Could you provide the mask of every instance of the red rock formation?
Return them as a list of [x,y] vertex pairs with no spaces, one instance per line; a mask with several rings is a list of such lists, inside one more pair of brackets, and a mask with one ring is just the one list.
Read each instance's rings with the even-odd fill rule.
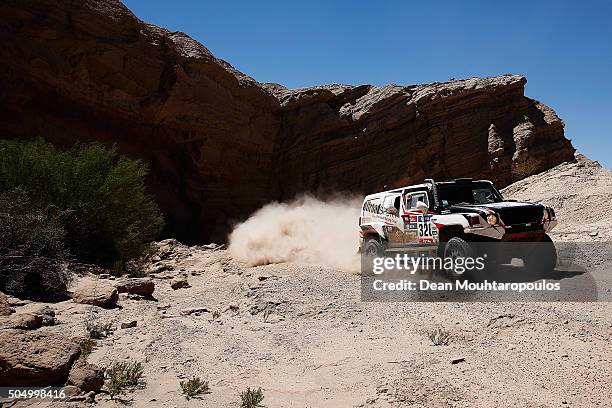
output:
[[281,102],[281,132],[274,162],[283,199],[300,192],[315,189],[367,192],[419,182],[426,178],[445,179],[460,177],[474,177],[491,179],[504,186],[516,180],[552,167],[564,161],[572,161],[574,149],[563,134],[563,123],[550,108],[524,96],[525,77],[506,74],[500,77],[471,79],[422,85],[404,86],[389,85],[384,87],[334,85],[288,91],[277,84],[264,84]]
[[2,64],[0,71],[0,132],[3,137],[25,138],[42,137],[58,144],[70,145],[77,141],[99,141],[110,145],[116,143],[122,153],[146,160],[151,165],[150,185],[164,212],[171,230],[167,232],[183,238],[202,236],[226,224],[228,216],[242,217],[268,200],[273,193],[268,187],[273,150],[278,128],[278,102],[254,81],[213,56],[206,48],[182,33],[175,33],[141,22],[120,2],[113,0],[86,1],[10,0],[0,3],[0,60]]
[[228,221],[243,218],[269,200],[285,199],[304,191],[350,190],[360,193],[434,177],[439,179],[463,176],[489,177],[503,184],[572,159],[574,150],[563,134],[563,124],[551,109],[522,95],[525,79],[516,75],[426,85],[373,87],[337,85],[289,91],[277,85],[261,84],[214,57],[206,48],[184,34],[168,31],[142,22],[117,0],[90,0],[79,2],[57,2],[49,0],[6,0],[0,3],[0,62],[0,129],[2,137],[19,138],[41,137],[64,146],[79,141],[99,141],[106,144],[116,144],[122,153],[148,161],[151,168],[149,184],[166,216],[169,227],[167,233],[185,239],[205,239],[227,232]]

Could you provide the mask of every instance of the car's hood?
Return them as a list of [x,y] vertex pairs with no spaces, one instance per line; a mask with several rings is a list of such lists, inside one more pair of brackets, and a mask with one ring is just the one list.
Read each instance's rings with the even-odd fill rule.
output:
[[444,208],[452,213],[465,212],[475,212],[480,214],[484,217],[488,210],[498,213],[503,221],[507,224],[523,223],[532,222],[537,222],[541,221],[544,207],[542,204],[537,204],[525,202],[506,201],[483,204],[458,204]]

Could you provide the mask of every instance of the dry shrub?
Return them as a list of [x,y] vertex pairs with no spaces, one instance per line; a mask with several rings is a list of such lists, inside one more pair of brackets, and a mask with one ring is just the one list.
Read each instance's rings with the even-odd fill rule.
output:
[[428,336],[434,346],[447,345],[450,343],[451,336],[449,332],[441,328],[437,328],[429,333]]
[[253,408],[262,407],[261,403],[264,398],[263,392],[261,388],[256,389],[258,390],[248,388],[240,394],[241,400],[241,408]]
[[142,363],[138,362],[116,362],[109,366],[105,371],[105,385],[110,396],[113,398],[124,393],[126,389],[134,388],[140,384],[144,368]]
[[59,300],[66,297],[66,290],[72,279],[72,275],[65,267],[63,261],[66,255],[64,244],[66,232],[61,222],[66,213],[52,206],[41,209],[33,206],[27,193],[19,187],[12,190],[0,193],[0,251],[0,291],[22,298],[29,298],[35,300]]
[[185,381],[180,381],[180,385],[182,392],[188,399],[194,397],[198,395],[203,394],[210,392],[209,385],[208,381],[204,381],[197,377],[193,377],[192,379]]

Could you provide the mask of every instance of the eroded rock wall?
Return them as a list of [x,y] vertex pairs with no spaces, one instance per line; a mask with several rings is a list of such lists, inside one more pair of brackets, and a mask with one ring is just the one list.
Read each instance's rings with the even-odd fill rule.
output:
[[367,192],[419,182],[426,178],[445,179],[460,177],[475,177],[492,179],[502,186],[565,161],[572,161],[574,150],[563,134],[563,123],[550,108],[524,96],[525,77],[515,75],[499,76],[411,86],[358,87],[337,85],[295,90],[288,90],[274,84],[265,85],[281,102],[281,133],[274,163],[279,179],[279,189],[284,199],[304,190],[344,190]]
[[71,145],[76,141],[99,141],[108,145],[116,144],[121,152],[148,161],[151,169],[149,184],[167,218],[170,234],[181,237],[202,237],[224,228],[228,217],[246,215],[268,200],[275,193],[268,186],[272,157],[278,129],[277,100],[262,89],[257,82],[216,58],[203,46],[182,33],[172,32],[141,22],[120,2],[111,0],[81,1],[11,0],[0,3],[0,62],[0,133],[2,137],[19,138],[41,137],[59,145]]
[[98,141],[107,145],[116,145],[121,153],[148,161],[151,171],[148,182],[168,221],[167,234],[188,241],[220,239],[230,226],[268,201],[287,199],[301,192],[349,191],[362,193],[423,180],[426,176],[441,179],[465,176],[492,178],[501,185],[573,159],[574,149],[563,133],[563,123],[551,109],[524,96],[525,78],[513,75],[422,85],[385,87],[334,85],[292,91],[275,84],[261,84],[213,56],[205,47],[182,33],[169,31],[141,22],[120,2],[113,0],[59,1],[43,0],[6,0],[0,3],[0,133],[2,138],[42,138],[67,147],[79,141]]

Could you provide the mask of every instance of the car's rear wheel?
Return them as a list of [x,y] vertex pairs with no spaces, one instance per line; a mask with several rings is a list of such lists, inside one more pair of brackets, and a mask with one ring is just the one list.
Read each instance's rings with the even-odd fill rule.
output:
[[371,258],[384,256],[385,252],[385,248],[383,244],[374,238],[370,238],[366,243],[364,249],[364,255]]
[[[444,261],[446,273],[453,279],[467,279],[471,276],[470,271],[459,265],[464,265],[457,259],[462,258],[474,258],[474,251],[470,243],[459,237],[453,237],[445,244],[444,251]],[[447,260],[453,258],[452,267],[447,266]]]
[[534,244],[530,251],[523,257],[523,262],[527,270],[531,273],[546,275],[551,273],[555,269],[557,262],[557,252],[554,243],[550,237],[545,234],[542,240]]

